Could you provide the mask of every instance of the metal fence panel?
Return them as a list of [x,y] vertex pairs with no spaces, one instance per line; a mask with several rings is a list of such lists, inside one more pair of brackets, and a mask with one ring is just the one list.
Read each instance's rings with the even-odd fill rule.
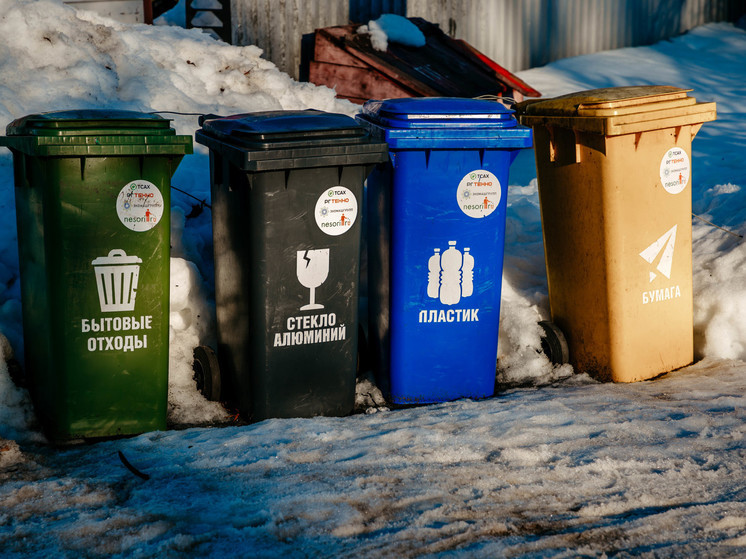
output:
[[318,28],[346,24],[350,21],[366,23],[384,13],[421,17],[439,25],[448,35],[465,40],[509,70],[516,71],[545,64],[557,59],[624,47],[650,44],[708,22],[728,20],[733,21],[746,11],[744,0],[302,0],[232,0],[233,16],[233,43],[241,45],[255,44],[265,51],[265,56],[284,71],[297,78],[301,55],[301,36]]
[[611,49],[649,44],[684,32],[696,26],[715,21],[733,21],[746,11],[744,0],[407,0],[407,17],[418,16],[440,25],[442,29],[455,38],[463,39],[511,71],[516,71],[545,64],[553,60]]
[[242,45],[256,45],[264,50],[264,57],[275,63],[281,69],[297,79],[301,56],[301,39],[303,34],[312,33],[316,28],[348,24],[348,0],[233,0],[233,44]]
[[399,15],[406,15],[407,11],[407,0],[349,0],[349,20],[352,22],[366,23],[372,19],[376,19],[381,15],[385,13],[391,13]]

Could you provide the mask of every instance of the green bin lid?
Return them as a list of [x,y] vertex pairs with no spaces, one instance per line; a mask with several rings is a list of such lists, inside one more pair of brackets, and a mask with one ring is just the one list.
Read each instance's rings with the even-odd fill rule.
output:
[[8,136],[26,135],[49,136],[64,136],[96,133],[99,130],[106,131],[106,135],[159,134],[172,135],[176,133],[170,127],[170,120],[164,118],[159,115],[125,110],[108,110],[85,109],[81,110],[68,110],[27,115],[10,123],[5,130]]
[[27,115],[8,124],[5,137],[0,136],[0,144],[30,155],[45,156],[98,156],[121,155],[184,155],[192,152],[192,136],[179,136],[171,126],[171,121],[156,114],[122,110],[98,109],[78,109],[57,111]]

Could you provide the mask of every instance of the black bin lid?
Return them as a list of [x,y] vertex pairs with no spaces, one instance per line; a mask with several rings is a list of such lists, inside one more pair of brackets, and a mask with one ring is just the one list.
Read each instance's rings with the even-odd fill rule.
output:
[[372,140],[367,130],[349,116],[309,109],[294,111],[271,111],[240,114],[226,117],[208,116],[201,119],[202,128],[195,135],[196,141],[229,158],[233,164],[247,171],[264,171],[296,168],[379,163],[388,159],[388,145],[382,141]]
[[286,149],[311,143],[315,145],[364,143],[369,141],[366,131],[352,118],[343,114],[329,113],[311,109],[295,111],[269,111],[235,115],[227,117],[209,118],[203,122],[203,132],[225,142],[252,150],[269,149]]

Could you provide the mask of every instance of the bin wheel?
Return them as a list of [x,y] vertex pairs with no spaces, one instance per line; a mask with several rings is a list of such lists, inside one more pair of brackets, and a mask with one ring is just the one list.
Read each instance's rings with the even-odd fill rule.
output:
[[214,351],[208,346],[199,346],[194,349],[193,355],[194,355],[193,369],[194,373],[193,377],[197,384],[197,388],[205,398],[211,401],[219,401],[221,396],[221,386],[220,371],[217,357]]
[[358,343],[357,366],[357,374],[370,370],[370,355],[365,330],[361,323],[358,327]]
[[561,330],[553,323],[549,321],[542,321],[538,323],[542,327],[544,334],[541,339],[541,346],[543,352],[553,364],[558,365],[569,363],[569,348],[565,337]]
[[17,387],[22,388],[28,388],[27,378],[20,362],[13,357],[9,357],[6,362],[7,367],[10,378]]

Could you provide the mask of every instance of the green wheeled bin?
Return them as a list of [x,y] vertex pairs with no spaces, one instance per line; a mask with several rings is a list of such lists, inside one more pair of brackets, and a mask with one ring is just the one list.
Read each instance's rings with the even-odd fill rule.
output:
[[37,416],[51,441],[59,443],[76,439],[136,434],[166,428],[169,324],[170,180],[183,156],[192,152],[192,137],[176,135],[168,120],[156,115],[116,110],[71,110],[29,115],[10,123],[0,142],[13,152],[25,351],[26,373]]

